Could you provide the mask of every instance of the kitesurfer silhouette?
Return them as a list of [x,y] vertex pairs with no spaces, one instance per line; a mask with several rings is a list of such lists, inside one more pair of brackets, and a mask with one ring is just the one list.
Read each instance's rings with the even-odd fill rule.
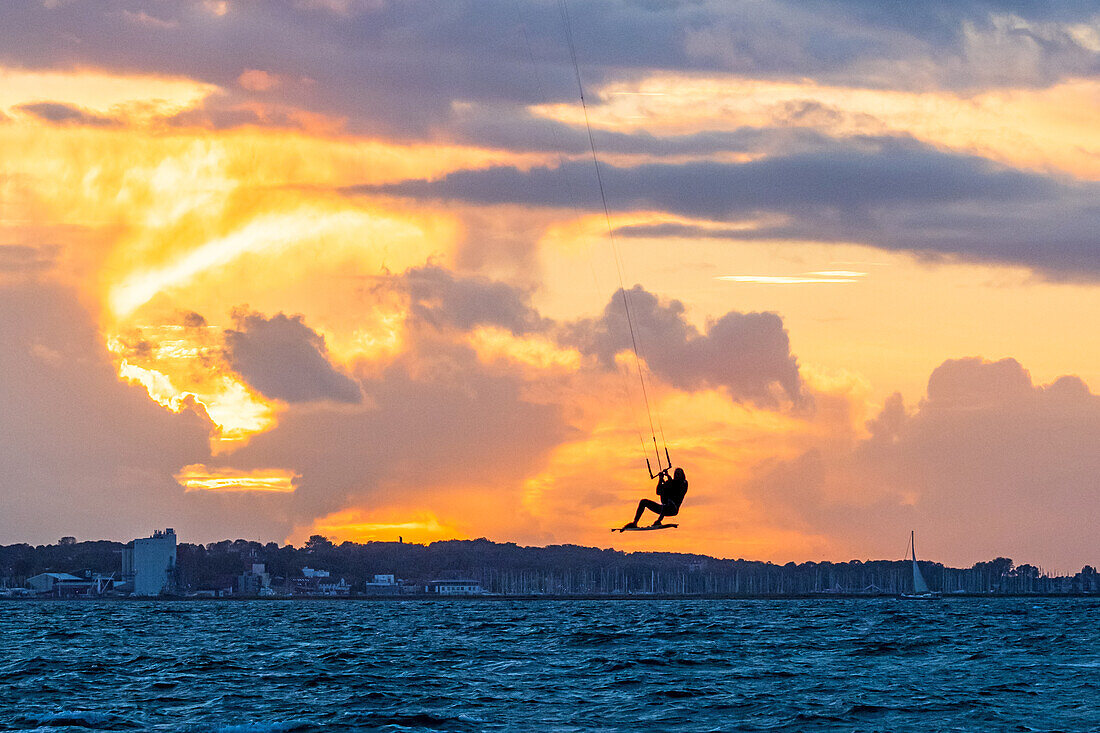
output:
[[656,492],[663,502],[659,504],[649,499],[642,499],[639,503],[634,520],[623,527],[625,528],[637,528],[638,522],[645,510],[649,509],[659,515],[652,526],[657,527],[662,526],[662,520],[667,516],[673,516],[677,514],[687,492],[688,486],[684,470],[676,467],[673,477],[669,478],[667,469],[659,474]]

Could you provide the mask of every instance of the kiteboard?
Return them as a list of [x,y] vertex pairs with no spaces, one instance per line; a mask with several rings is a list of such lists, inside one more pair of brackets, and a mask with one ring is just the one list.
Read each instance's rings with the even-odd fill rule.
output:
[[630,527],[612,528],[611,532],[646,531],[660,530],[679,527],[677,523],[667,523],[666,524],[635,527]]

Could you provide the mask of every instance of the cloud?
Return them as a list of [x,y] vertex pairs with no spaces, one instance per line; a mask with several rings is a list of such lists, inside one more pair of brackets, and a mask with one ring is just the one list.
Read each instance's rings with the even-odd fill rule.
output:
[[1013,358],[992,362],[977,358],[946,360],[930,374],[926,398],[914,409],[907,409],[899,395],[892,396],[868,426],[870,435],[843,452],[810,450],[795,460],[775,464],[757,480],[753,492],[771,514],[799,525],[843,537],[867,556],[901,556],[884,538],[901,538],[914,527],[929,559],[969,562],[1007,554],[1018,561],[1082,563],[1095,561],[1094,520],[1100,462],[1100,399],[1076,376],[1064,376],[1047,385],[1034,385],[1029,373]]
[[126,10],[122,10],[122,16],[126,22],[146,26],[152,29],[159,29],[163,30],[178,27],[178,22],[165,21],[143,11],[133,12]]
[[52,268],[56,261],[60,247],[53,246],[2,245],[0,249],[0,274],[38,273]]
[[833,272],[824,272],[822,273],[808,273],[800,275],[726,275],[714,277],[717,280],[753,284],[784,285],[823,284],[838,284],[859,282],[858,278],[867,273],[853,273],[854,276],[839,276]]
[[529,294],[504,283],[479,277],[457,277],[449,271],[437,266],[429,265],[408,270],[401,277],[410,299],[410,317],[438,327],[448,326],[464,330],[470,330],[482,325],[492,325],[507,329],[516,335],[542,330],[547,324],[529,304]]
[[[887,249],[1024,265],[1056,278],[1100,276],[1100,208],[1094,204],[1099,190],[1094,183],[1074,183],[1006,167],[976,156],[947,153],[901,138],[865,138],[853,141],[838,141],[830,148],[735,163],[704,161],[624,167],[602,164],[604,183],[612,208],[617,211],[658,210],[681,216],[720,222],[769,216],[782,222],[751,229],[696,228],[681,224],[622,227],[625,235],[650,236],[663,234],[748,239],[791,239],[832,242],[858,242]],[[600,200],[589,162],[576,161],[559,168],[536,168],[526,171],[507,166],[455,172],[435,181],[419,180],[349,189],[357,193],[382,193],[422,198],[456,199],[476,204],[516,203],[537,206],[598,208]],[[583,180],[586,172],[589,189],[569,189],[569,181]]]
[[[45,541],[76,532],[85,536],[128,538],[157,526],[193,526],[198,516],[181,503],[183,491],[172,476],[181,466],[206,459],[211,425],[197,404],[172,414],[151,400],[143,388],[121,381],[88,314],[70,290],[40,282],[0,286],[0,462],[0,534],[12,540]],[[224,529],[232,522],[217,520],[204,526]]]
[[207,322],[204,316],[194,311],[189,311],[182,314],[182,324],[187,328],[201,328],[207,326]]
[[247,472],[241,472],[223,468],[211,469],[202,464],[194,464],[183,467],[175,477],[188,492],[197,491],[230,492],[263,492],[286,493],[293,492],[295,488],[294,482],[297,477],[293,472],[282,469],[264,469]]
[[277,87],[280,83],[279,78],[262,70],[256,69],[248,69],[240,74],[237,80],[240,86],[246,90],[259,92],[268,91]]
[[743,69],[758,76],[794,76],[801,70],[808,78],[863,87],[946,88],[963,90],[991,86],[1044,86],[1065,78],[1096,73],[1099,47],[1077,30],[1094,22],[1096,11],[1089,7],[1050,9],[1034,4],[973,1],[945,4],[937,0],[909,3],[902,9],[860,0],[837,0],[829,2],[779,2],[730,6],[685,32],[685,46],[700,66]]
[[[184,76],[234,89],[241,74],[256,68],[278,78],[306,78],[312,83],[278,87],[284,104],[347,120],[350,130],[433,139],[455,126],[464,105],[513,108],[517,112],[528,105],[576,100],[576,87],[559,5],[550,2],[497,0],[452,5],[443,13],[433,0],[394,3],[330,3],[338,12],[294,0],[222,4],[215,15],[192,3],[135,3],[113,0],[96,3],[0,5],[0,64],[25,68],[103,68],[124,73],[139,69],[167,76]],[[694,74],[728,74],[777,79],[808,79],[863,88],[907,87],[911,89],[1045,86],[1067,78],[1089,77],[1100,69],[1094,10],[1084,3],[1050,10],[1041,4],[917,1],[901,10],[848,1],[797,3],[774,0],[749,4],[721,2],[635,3],[578,3],[568,9],[585,81],[594,88],[612,79],[635,79],[657,70]],[[243,89],[242,101],[275,93],[274,89]]]
[[116,120],[98,115],[71,105],[58,102],[40,102],[18,105],[16,109],[39,119],[59,125],[83,125],[101,127],[118,125]]
[[324,400],[347,403],[359,403],[362,397],[358,383],[335,368],[329,361],[324,337],[306,326],[301,316],[287,316],[281,313],[267,319],[260,313],[237,313],[237,328],[225,330],[225,357],[231,368],[253,387],[269,398],[292,402],[306,402]]
[[[796,358],[791,354],[789,340],[781,318],[773,313],[743,313],[732,311],[710,322],[703,334],[686,320],[684,304],[677,300],[663,303],[639,284],[626,293],[637,338],[646,363],[658,377],[683,390],[725,388],[734,400],[746,400],[772,408],[787,400],[799,403],[804,397]],[[529,304],[530,293],[508,284],[479,277],[459,276],[435,265],[408,270],[397,281],[410,295],[409,320],[468,332],[481,326],[495,326],[509,330],[514,335],[545,332],[561,344],[596,358],[604,368],[613,368],[616,354],[633,349],[621,293],[612,296],[600,318],[557,323],[543,317]]]
[[[1063,188],[1050,178],[1002,167],[980,157],[940,152],[908,140],[885,138],[865,141],[868,146],[839,142],[830,149],[736,163],[698,161],[676,164],[651,164],[623,167],[603,163],[601,167],[609,198],[618,209],[658,209],[683,215],[722,220],[761,211],[796,211],[800,208],[862,216],[877,208],[904,205],[943,205],[960,202],[1006,202],[1050,198]],[[566,207],[573,202],[561,191],[560,178],[593,176],[591,161],[567,162],[564,168],[534,168],[528,171],[508,166],[454,172],[436,181],[418,180],[353,188],[351,192],[457,199],[479,204],[510,203]],[[600,204],[599,198],[581,197],[581,204],[595,210]]]
[[408,352],[378,375],[360,375],[368,401],[352,409],[311,409],[291,404],[276,430],[257,436],[225,461],[240,470],[277,465],[291,466],[301,477],[293,497],[293,518],[300,524],[349,506],[382,507],[413,500],[429,508],[444,492],[474,485],[505,498],[523,477],[540,469],[550,450],[571,434],[559,406],[532,402],[524,397],[522,378],[483,366],[469,348],[429,336],[414,343]]
[[[797,361],[790,351],[789,339],[780,317],[773,313],[743,313],[732,311],[709,323],[704,334],[686,321],[684,304],[675,299],[663,305],[657,297],[639,285],[625,292],[638,341],[643,347],[643,358],[655,374],[678,388],[689,391],[712,388],[724,388],[732,399],[749,401],[765,407],[777,407],[783,399],[798,403],[804,399]],[[611,366],[616,353],[633,348],[621,293],[608,302],[601,319],[579,321],[566,326],[563,341],[595,356],[606,366]]]
[[[810,123],[822,123],[821,114],[814,118],[805,115],[798,119],[776,120],[785,126],[767,127],[744,126],[731,130],[705,130],[681,134],[654,134],[643,129],[626,132],[597,128],[592,131],[599,154],[617,154],[654,157],[703,156],[719,153],[751,153],[803,150],[821,146],[828,138],[812,128]],[[475,144],[491,142],[494,146],[517,151],[550,151],[573,156],[588,156],[590,143],[585,127],[533,115],[529,110],[506,105],[480,106],[458,109],[449,130],[457,140]],[[834,124],[838,113],[827,121]]]
[[[386,279],[384,285],[410,297],[403,352],[384,364],[360,364],[356,373],[366,398],[358,406],[290,403],[273,431],[253,436],[247,445],[204,466],[209,473],[245,474],[278,465],[299,475],[293,495],[288,495],[284,521],[307,527],[316,517],[357,507],[369,516],[396,506],[417,506],[431,510],[462,505],[465,492],[487,502],[495,522],[503,506],[518,506],[524,481],[544,471],[552,451],[585,435],[587,418],[552,388],[541,384],[546,375],[527,363],[484,360],[468,342],[470,334],[488,325],[521,337],[536,333],[563,346],[576,345],[592,357],[587,368],[567,378],[597,384],[606,377],[616,351],[631,348],[618,300],[612,300],[602,318],[567,322],[545,320],[530,304],[530,292],[506,283],[461,275],[436,266],[423,266]],[[735,399],[774,407],[803,400],[801,380],[780,319],[773,314],[729,314],[711,323],[704,334],[687,323],[680,302],[660,303],[655,296],[637,287],[630,295],[655,376],[685,390],[721,388]],[[469,509],[459,510],[464,519],[472,516]],[[577,383],[566,395],[585,388]]]

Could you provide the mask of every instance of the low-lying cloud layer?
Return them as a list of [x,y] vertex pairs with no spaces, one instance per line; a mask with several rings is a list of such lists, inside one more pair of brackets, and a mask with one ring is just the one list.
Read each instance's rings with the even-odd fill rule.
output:
[[201,409],[188,408],[175,415],[151,401],[143,388],[121,381],[90,318],[71,291],[42,283],[0,286],[0,430],[0,488],[4,509],[0,513],[0,533],[6,538],[48,540],[74,526],[91,536],[122,536],[137,529],[182,518],[182,490],[171,476],[183,465],[202,460],[209,454],[208,439],[211,427]]
[[477,361],[471,350],[429,339],[378,376],[361,378],[368,404],[356,409],[288,409],[276,430],[257,437],[226,460],[237,468],[258,468],[274,465],[291,465],[302,477],[287,515],[301,525],[326,514],[354,506],[377,510],[419,499],[429,506],[448,490],[467,491],[474,487],[489,487],[503,496],[543,462],[548,452],[569,434],[558,406],[534,403],[523,396],[521,377],[493,373]]
[[928,554],[978,558],[1013,552],[1017,558],[1039,558],[1055,543],[1066,556],[1083,559],[1095,552],[1095,506],[1100,486],[1100,399],[1077,377],[1065,376],[1047,385],[1035,385],[1027,371],[1013,359],[990,362],[976,358],[945,361],[930,374],[926,398],[914,409],[907,409],[897,394],[868,425],[871,435],[844,452],[809,451],[793,461],[779,463],[760,476],[753,492],[772,514],[834,536],[844,536],[854,552],[862,547],[861,556],[900,556],[900,551],[883,540],[894,536],[900,548],[909,529],[916,529]]

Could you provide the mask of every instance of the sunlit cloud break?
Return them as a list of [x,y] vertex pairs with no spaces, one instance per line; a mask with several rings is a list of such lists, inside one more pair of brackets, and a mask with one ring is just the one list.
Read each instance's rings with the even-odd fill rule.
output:
[[113,311],[120,316],[129,314],[166,289],[183,285],[202,273],[226,265],[247,252],[267,252],[320,239],[338,232],[359,232],[365,241],[372,241],[371,235],[383,236],[415,233],[412,228],[389,219],[357,211],[334,212],[307,206],[292,212],[262,216],[230,234],[204,242],[166,266],[136,272],[111,289],[110,300]]
[[203,464],[192,464],[184,467],[174,478],[189,491],[291,493],[297,488],[295,481],[301,476],[292,471],[281,469],[260,469],[248,472],[227,468],[209,468]]

